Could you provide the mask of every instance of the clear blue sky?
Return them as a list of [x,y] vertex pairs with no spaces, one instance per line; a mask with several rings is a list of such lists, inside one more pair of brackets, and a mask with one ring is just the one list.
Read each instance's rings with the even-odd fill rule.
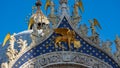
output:
[[[120,29],[119,31],[120,27],[120,0],[81,0],[83,1],[84,9],[85,7],[85,12],[82,14],[83,16],[81,23],[85,23],[89,25],[88,20],[90,19],[97,18],[99,21],[103,29],[101,30],[99,30],[101,40],[106,41],[104,40],[110,39],[112,42],[115,38],[115,36],[117,33],[120,37]],[[27,30],[27,24],[25,20],[26,16],[28,16],[31,12],[31,8],[34,4],[36,0],[1,0],[0,3],[0,25],[1,23],[0,30],[0,42],[3,42],[3,40],[5,36],[9,31],[11,34],[15,32],[16,33],[26,30]],[[69,0],[69,5],[72,9],[71,5],[73,4],[74,0]],[[43,5],[44,7],[45,0],[41,0],[43,1]],[[113,45],[113,49],[115,49],[115,45]],[[57,1],[56,4],[58,4]],[[53,0],[56,1],[58,0]]]

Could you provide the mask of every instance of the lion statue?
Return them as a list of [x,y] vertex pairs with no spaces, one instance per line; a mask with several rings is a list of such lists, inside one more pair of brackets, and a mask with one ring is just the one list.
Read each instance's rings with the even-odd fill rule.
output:
[[[65,28],[56,28],[58,29],[54,29],[54,31],[55,33],[60,35],[61,36],[57,36],[55,39],[55,47],[60,46],[61,41],[62,42],[64,42],[68,43],[68,46],[70,50],[71,46],[70,46],[72,42],[74,45],[74,47],[77,47],[77,48],[80,47],[80,41],[77,41],[75,38],[75,32],[72,30]],[[76,46],[75,46],[75,45],[76,45]]]

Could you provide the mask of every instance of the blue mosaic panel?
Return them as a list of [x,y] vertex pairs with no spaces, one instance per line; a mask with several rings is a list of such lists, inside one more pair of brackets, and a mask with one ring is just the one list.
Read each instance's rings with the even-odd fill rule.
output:
[[[61,43],[61,46],[62,44],[65,48],[66,49],[59,48],[55,48],[54,43],[54,38],[57,36],[54,32],[48,39],[44,41],[40,44],[27,52],[18,59],[14,65],[13,68],[18,68],[26,62],[31,59],[41,55],[44,54],[52,52],[60,51],[70,51],[74,52],[72,51],[77,52],[84,53],[90,55],[91,55],[101,60],[102,60],[110,65],[114,68],[120,68],[116,62],[110,57],[105,53],[96,48],[92,46],[84,40],[76,33],[76,39],[80,40],[80,41],[82,45],[82,47],[78,49],[75,49],[73,46],[73,44],[71,44],[72,49],[70,50],[69,50],[68,45],[67,43]],[[68,28],[72,30],[73,30],[71,26],[69,24],[66,18],[64,17],[61,23],[58,28],[64,28],[62,27]]]

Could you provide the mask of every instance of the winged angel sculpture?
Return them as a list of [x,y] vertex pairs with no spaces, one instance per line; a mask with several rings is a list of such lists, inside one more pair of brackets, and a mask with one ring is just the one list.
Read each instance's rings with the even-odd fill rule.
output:
[[65,28],[56,28],[58,29],[54,29],[54,31],[56,34],[60,34],[62,36],[57,36],[55,39],[55,47],[57,47],[57,45],[60,46],[60,43],[63,42],[64,42],[68,43],[69,50],[71,47],[71,43],[75,44],[74,45],[74,48],[80,48],[81,47],[80,40],[79,42],[76,38],[75,40],[75,32],[72,30]]
[[[96,44],[99,44],[100,43],[99,36],[99,35],[96,31],[97,26],[99,29],[103,29],[102,28],[97,19],[95,17],[93,20],[89,20],[89,22],[91,25],[90,26],[92,35],[90,39]],[[96,28],[95,29],[95,27],[96,27]]]
[[78,1],[76,1],[76,3],[74,5],[74,12],[73,10],[74,17],[78,17],[79,15],[79,7],[83,14],[84,11],[84,8],[81,0]]

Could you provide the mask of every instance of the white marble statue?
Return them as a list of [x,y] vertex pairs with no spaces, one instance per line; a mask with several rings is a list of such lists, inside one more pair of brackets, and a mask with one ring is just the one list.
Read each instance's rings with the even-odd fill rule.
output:
[[93,34],[95,35],[93,36],[88,37],[91,41],[97,45],[101,45],[100,44],[99,34],[95,33],[97,34]]
[[56,5],[51,1],[50,7],[51,11],[50,12],[50,16],[52,17],[56,16],[54,14],[55,10],[54,6]]

